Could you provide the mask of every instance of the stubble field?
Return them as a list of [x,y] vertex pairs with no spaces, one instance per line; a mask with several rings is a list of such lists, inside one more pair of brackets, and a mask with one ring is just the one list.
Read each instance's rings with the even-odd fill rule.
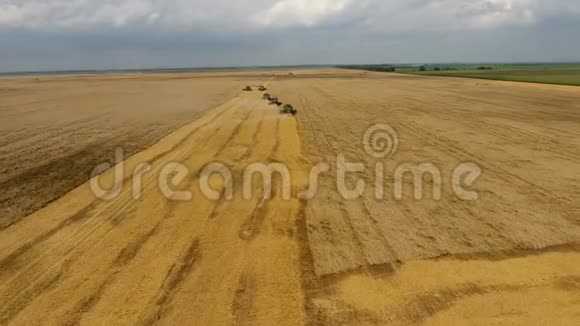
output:
[[[468,323],[541,324],[551,323],[574,324],[580,320],[580,183],[580,89],[570,87],[331,70],[287,71],[242,73],[220,78],[151,80],[149,76],[134,77],[130,84],[118,84],[117,77],[99,81],[100,87],[86,88],[84,78],[72,77],[70,83],[93,97],[78,97],[79,103],[90,105],[105,99],[92,94],[103,87],[120,92],[105,98],[112,104],[125,103],[132,113],[117,125],[99,115],[104,109],[91,109],[91,129],[79,124],[70,135],[62,126],[60,136],[90,148],[92,134],[102,135],[101,142],[115,137],[115,146],[132,143],[118,136],[138,129],[151,140],[138,144],[146,148],[174,127],[182,127],[125,161],[125,176],[146,161],[153,168],[144,176],[142,199],[134,199],[128,178],[120,196],[107,202],[96,198],[85,183],[44,208],[9,225],[0,232],[0,324],[75,324],[79,323],[240,325],[305,324],[398,325],[422,323],[443,325]],[[255,162],[285,164],[291,173],[291,200],[285,200],[281,192],[282,180],[274,178],[274,196],[266,200],[259,195],[261,180],[254,184],[254,196],[248,200],[241,198],[243,169]],[[29,163],[5,156],[7,152],[29,153],[33,143],[42,148],[59,145],[58,132],[46,124],[46,117],[34,119],[39,141],[17,143],[22,124],[12,123],[13,129],[2,129],[6,148],[0,169],[10,172]],[[405,177],[403,198],[394,198],[395,170],[402,164],[430,163],[441,171],[441,200],[431,198],[432,189],[439,184],[433,177],[424,177],[424,199],[413,199],[413,180]],[[375,124],[389,124],[399,137],[398,150],[382,161],[369,156],[362,143],[366,129]],[[223,195],[230,182],[234,184],[234,200],[209,200],[199,190],[200,171],[210,162],[222,162],[234,173],[229,182],[214,181],[214,189]],[[337,190],[336,161],[339,155],[366,165],[365,171],[348,176],[347,185],[353,189],[358,178],[368,184],[363,196],[352,200],[343,199]],[[173,189],[193,191],[193,200],[175,201],[161,193],[157,183],[160,172],[171,162],[182,162],[191,171]],[[459,165],[468,161],[480,167],[483,174],[470,188],[479,194],[477,201],[462,201],[452,189],[451,173]],[[261,99],[261,92],[239,93],[242,85],[266,82],[270,92],[299,109],[297,117],[283,116]],[[313,199],[300,199],[298,193],[308,188],[310,170],[319,163],[330,163],[331,169],[320,178],[320,186]],[[25,119],[48,110],[15,101],[0,113]],[[384,199],[376,200],[376,163],[382,163]],[[55,150],[29,157],[70,164]],[[64,82],[60,80],[29,85],[29,93]],[[68,172],[57,168],[58,174],[49,174],[41,189]],[[71,109],[62,115],[70,120],[88,119]],[[66,92],[52,104],[57,109],[72,97]],[[173,115],[158,113],[167,103],[176,103]],[[10,203],[24,203],[34,198],[14,194]],[[102,175],[104,185],[113,179],[113,170]],[[146,92],[134,85],[152,83]],[[150,119],[140,120],[142,106]],[[101,154],[90,163],[108,160]],[[15,82],[1,81],[6,89]]]
[[240,85],[247,81],[258,82],[264,78],[257,74],[253,76],[192,74],[180,74],[160,75],[49,76],[0,79],[0,189],[0,229],[44,206],[85,182],[95,166],[104,161],[113,161],[115,148],[122,145],[127,157],[147,148],[169,132],[181,126],[205,111],[226,101],[238,94]]

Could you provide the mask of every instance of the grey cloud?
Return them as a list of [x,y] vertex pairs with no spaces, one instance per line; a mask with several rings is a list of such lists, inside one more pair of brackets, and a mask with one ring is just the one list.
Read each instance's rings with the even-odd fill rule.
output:
[[530,22],[546,13],[580,11],[580,4],[574,0],[553,0],[548,2],[543,0],[390,0],[256,0],[250,1],[208,0],[46,0],[0,0],[0,26],[39,28],[47,27],[78,28],[99,25],[121,27],[134,24],[139,25],[150,25],[155,24],[179,27],[187,27],[203,25],[224,26],[238,28],[253,28],[263,26],[285,27],[300,26],[312,27],[336,19],[347,19],[354,15],[364,15],[367,19],[367,23],[393,27],[398,25],[408,29],[421,28],[426,24],[436,24],[441,27],[454,27],[465,25],[476,27],[494,27],[504,24],[523,23]]
[[257,0],[251,1],[197,0],[0,0],[0,71],[26,70],[140,68],[153,67],[258,65],[318,63],[359,63],[465,61],[533,61],[576,60],[580,55],[580,47],[571,42],[580,26],[580,3],[576,0],[394,0]]

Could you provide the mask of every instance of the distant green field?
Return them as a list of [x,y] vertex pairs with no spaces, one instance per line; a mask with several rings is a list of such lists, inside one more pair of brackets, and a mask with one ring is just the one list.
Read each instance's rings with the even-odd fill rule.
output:
[[580,86],[580,64],[563,64],[561,65],[497,65],[475,66],[451,66],[447,65],[443,66],[436,66],[434,65],[424,66],[425,71],[420,71],[420,67],[409,67],[397,68],[396,72],[402,73],[426,75],[461,77],[509,81],[527,82],[566,85]]

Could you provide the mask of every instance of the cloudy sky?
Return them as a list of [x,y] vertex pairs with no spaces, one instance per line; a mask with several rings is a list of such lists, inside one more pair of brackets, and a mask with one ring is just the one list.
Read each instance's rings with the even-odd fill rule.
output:
[[160,67],[197,67],[258,65],[372,63],[389,63],[531,61],[580,61],[580,0],[250,0],[0,0],[0,71],[143,68]]

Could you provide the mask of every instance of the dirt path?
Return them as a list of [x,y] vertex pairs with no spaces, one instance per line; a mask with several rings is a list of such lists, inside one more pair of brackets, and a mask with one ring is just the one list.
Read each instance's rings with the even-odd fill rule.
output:
[[[170,323],[185,324],[194,321],[198,324],[296,324],[304,320],[298,223],[297,219],[304,207],[297,200],[283,201],[277,189],[270,200],[261,200],[257,190],[253,200],[243,200],[236,185],[235,201],[210,201],[201,194],[197,186],[199,170],[209,163],[217,160],[233,168],[235,181],[241,180],[240,172],[251,162],[283,162],[289,167],[294,178],[292,190],[295,194],[300,189],[304,176],[300,155],[300,142],[294,118],[280,116],[277,111],[258,98],[259,93],[241,95],[172,134],[150,149],[137,155],[125,163],[125,172],[130,173],[140,162],[152,162],[153,170],[145,175],[143,198],[135,202],[129,182],[120,196],[112,201],[95,200],[87,185],[79,188],[38,213],[3,231],[0,240],[0,324],[54,324],[97,323],[134,324]],[[183,162],[191,171],[178,189],[195,189],[193,201],[177,202],[166,199],[157,187],[157,174],[169,162]]]

